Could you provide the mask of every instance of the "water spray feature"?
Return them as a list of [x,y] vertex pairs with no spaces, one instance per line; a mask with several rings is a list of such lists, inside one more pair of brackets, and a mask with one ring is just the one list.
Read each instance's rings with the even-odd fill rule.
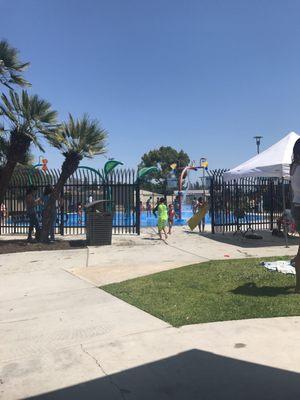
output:
[[[201,169],[203,170],[203,183],[204,185],[205,172],[208,168],[208,163],[206,159],[205,158],[201,158],[199,166],[192,165],[184,167],[180,175],[179,180],[179,188],[178,192],[179,204],[179,222],[185,222],[182,217],[183,204],[185,203],[187,194],[189,187],[190,183],[189,178],[189,172],[193,170],[194,171]],[[183,186],[185,178],[187,180],[187,184],[185,188]]]

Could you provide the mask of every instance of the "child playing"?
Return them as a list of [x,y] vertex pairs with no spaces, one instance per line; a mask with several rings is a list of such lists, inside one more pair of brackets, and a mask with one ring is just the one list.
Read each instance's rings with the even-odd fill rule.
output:
[[171,230],[174,223],[175,213],[175,212],[174,208],[172,204],[169,205],[168,214],[168,225],[169,227],[168,234],[171,234]]
[[152,197],[149,197],[146,202],[147,218],[150,217],[151,217],[151,213],[152,207],[151,203],[152,201]]
[[[200,210],[204,207],[206,203],[204,201],[202,197],[199,197],[197,202],[196,211],[197,212],[202,211]],[[199,228],[199,233],[204,232],[205,230],[205,215],[199,222],[198,226]]]
[[82,224],[82,220],[83,208],[81,203],[79,203],[77,209],[78,219],[78,223],[81,224]]
[[168,221],[168,211],[167,207],[165,203],[165,199],[163,198],[162,197],[159,201],[159,203],[155,208],[153,211],[153,214],[157,217],[156,212],[158,213],[158,221],[157,223],[159,236],[162,241],[162,232],[164,233],[165,237],[166,240],[167,238],[167,234],[165,229],[167,225]]

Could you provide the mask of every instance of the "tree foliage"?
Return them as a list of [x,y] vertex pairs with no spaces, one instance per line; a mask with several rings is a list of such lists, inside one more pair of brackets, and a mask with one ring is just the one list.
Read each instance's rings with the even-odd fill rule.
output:
[[12,130],[21,138],[27,138],[43,152],[43,148],[39,140],[39,134],[47,136],[53,134],[57,128],[56,120],[57,116],[57,112],[51,109],[51,104],[47,101],[42,99],[37,95],[30,95],[23,89],[20,95],[12,90],[9,90],[9,96],[5,96],[4,92],[1,96],[2,103],[0,103],[0,114],[9,126],[6,130],[4,125],[1,129],[11,134]]
[[149,167],[154,166],[158,168],[158,172],[151,173],[151,174],[143,179],[141,185],[144,189],[160,193],[166,193],[166,180],[171,171],[170,165],[175,163],[178,167],[175,170],[175,174],[178,179],[182,169],[182,168],[188,165],[190,161],[188,154],[182,150],[178,151],[170,146],[161,146],[160,148],[151,150],[143,155],[141,159],[141,163],[139,164],[139,168],[145,167]]
[[[0,136],[0,169],[6,164],[8,160],[7,157],[9,150],[9,140],[8,138],[4,136]],[[33,165],[34,161],[34,157],[29,148],[25,154],[24,154],[22,159],[17,163],[16,168],[18,169],[30,167]]]
[[26,86],[30,86],[29,82],[25,80],[22,74],[27,68],[30,64],[29,62],[21,62],[19,59],[19,54],[18,50],[10,46],[6,40],[2,40],[0,43],[0,83],[10,89],[15,85],[23,87]]
[[76,153],[81,160],[83,157],[91,158],[95,155],[97,155],[105,153],[105,141],[107,134],[105,130],[101,128],[97,120],[91,120],[87,114],[84,114],[81,119],[74,119],[70,113],[69,116],[69,120],[61,125],[54,136],[48,136],[48,140],[50,144],[60,150],[65,157],[69,154]]
[[29,95],[24,89],[20,95],[10,89],[8,97],[3,93],[1,96],[0,111],[0,115],[5,123],[0,127],[1,133],[1,145],[5,152],[5,160],[2,156],[2,164],[0,170],[0,203],[2,202],[11,178],[17,165],[26,161],[26,156],[30,149],[31,144],[35,144],[42,152],[43,148],[40,139],[41,135],[47,137],[53,135],[57,129],[56,120],[57,112],[51,109],[50,103],[40,98],[36,95]]
[[91,158],[92,156],[106,153],[105,144],[107,133],[100,125],[97,120],[91,120],[86,113],[81,119],[74,119],[71,113],[67,122],[63,123],[54,136],[48,136],[48,140],[50,144],[60,150],[65,159],[62,165],[60,176],[57,182],[46,206],[43,215],[42,240],[46,242],[48,240],[48,236],[51,226],[51,222],[54,206],[62,191],[65,184],[69,178],[77,169],[81,160],[85,157]]

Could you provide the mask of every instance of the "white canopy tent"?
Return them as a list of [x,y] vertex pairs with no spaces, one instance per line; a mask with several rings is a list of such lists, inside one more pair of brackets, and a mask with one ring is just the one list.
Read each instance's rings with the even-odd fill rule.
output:
[[223,176],[225,181],[235,180],[246,177],[273,177],[289,179],[289,173],[293,148],[296,141],[300,136],[294,132],[291,132],[282,139],[264,151],[258,154],[247,161],[228,171]]
[[[294,132],[291,132],[282,139],[264,151],[258,154],[247,161],[223,174],[224,181],[239,180],[237,179],[248,177],[280,178],[289,179],[290,177],[290,166],[292,159],[293,148],[295,143],[300,136]],[[285,200],[284,185],[282,185],[283,206],[283,210],[285,210]],[[287,248],[287,233],[286,228],[284,230],[286,246]]]

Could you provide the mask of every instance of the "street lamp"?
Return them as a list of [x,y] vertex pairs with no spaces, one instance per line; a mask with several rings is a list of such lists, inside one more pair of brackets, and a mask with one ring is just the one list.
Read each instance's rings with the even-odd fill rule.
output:
[[256,141],[257,150],[257,154],[261,153],[260,152],[260,147],[261,139],[264,137],[260,136],[254,136],[254,138]]

